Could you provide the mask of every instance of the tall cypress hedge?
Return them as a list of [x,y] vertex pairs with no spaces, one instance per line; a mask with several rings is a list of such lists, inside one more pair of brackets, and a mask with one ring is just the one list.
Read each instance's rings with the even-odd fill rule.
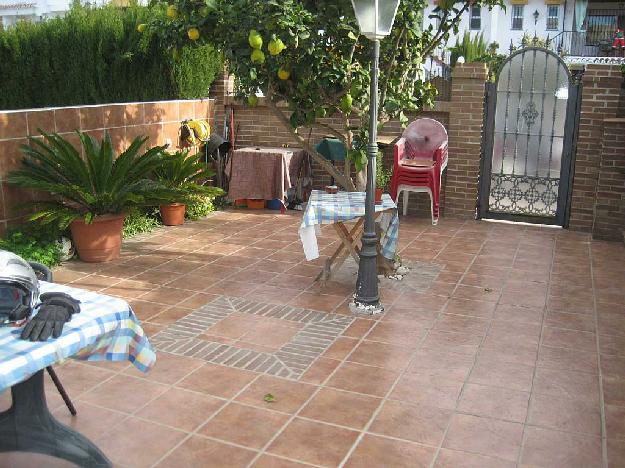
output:
[[155,9],[136,5],[124,8],[110,6],[92,8],[75,5],[64,18],[57,18],[38,23],[22,23],[0,32],[0,110],[76,105],[206,97],[210,86],[222,64],[219,53],[210,45],[190,46],[173,53],[159,43],[158,38],[137,31],[137,25],[146,21],[150,15],[163,13]]

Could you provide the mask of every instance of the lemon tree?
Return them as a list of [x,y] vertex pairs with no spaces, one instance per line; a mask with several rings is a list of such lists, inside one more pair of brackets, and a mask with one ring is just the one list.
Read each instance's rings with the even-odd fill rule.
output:
[[[353,190],[362,185],[366,164],[366,153],[371,54],[371,44],[359,31],[350,0],[168,0],[164,6],[166,15],[154,19],[149,25],[175,50],[184,44],[208,41],[220,48],[226,60],[228,69],[234,76],[237,96],[251,107],[259,104],[254,94],[261,89],[268,107],[291,131],[294,137],[335,180],[346,189]],[[404,125],[409,121],[405,113],[419,110],[433,102],[437,90],[423,80],[422,63],[440,44],[444,44],[452,33],[457,35],[461,17],[473,5],[493,6],[502,4],[502,0],[471,0],[455,3],[451,0],[440,0],[434,13],[440,20],[437,27],[422,28],[423,10],[429,0],[403,0],[397,13],[392,33],[381,42],[380,67],[380,125],[397,118]],[[341,172],[314,151],[303,130],[314,126],[344,141],[349,149],[350,159]],[[359,176],[354,184],[352,164]]]

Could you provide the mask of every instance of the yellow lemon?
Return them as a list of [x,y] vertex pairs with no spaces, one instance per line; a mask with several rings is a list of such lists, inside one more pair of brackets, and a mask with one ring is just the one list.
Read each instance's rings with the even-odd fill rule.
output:
[[146,30],[147,26],[146,24],[139,24],[137,27],[137,31],[141,33],[142,33]]
[[200,33],[198,29],[196,28],[190,28],[187,32],[187,34],[190,40],[195,41],[199,39],[200,35]]
[[282,40],[278,38],[278,39],[270,41],[268,45],[268,51],[269,51],[271,55],[277,55],[281,53],[286,47],[282,41]]
[[174,5],[169,5],[167,8],[166,13],[167,17],[173,19],[175,19],[176,18],[178,14],[178,10],[176,6]]
[[352,96],[348,93],[348,94],[344,95],[341,100],[340,102],[340,106],[339,106],[342,112],[347,114],[351,112],[353,100]]
[[288,80],[290,76],[290,71],[283,68],[280,68],[277,74],[280,80]]
[[252,63],[259,63],[261,64],[265,62],[265,56],[263,52],[259,49],[254,49],[251,55],[251,59]]
[[260,49],[262,48],[263,40],[261,35],[255,30],[251,30],[248,37],[248,41],[250,45],[253,49]]

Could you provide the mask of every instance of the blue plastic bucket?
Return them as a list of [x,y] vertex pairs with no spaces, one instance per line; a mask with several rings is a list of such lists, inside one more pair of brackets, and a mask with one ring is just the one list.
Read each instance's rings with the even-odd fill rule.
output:
[[268,200],[266,204],[266,208],[270,210],[279,210],[282,208],[282,204],[280,200],[278,199],[274,199],[272,200]]

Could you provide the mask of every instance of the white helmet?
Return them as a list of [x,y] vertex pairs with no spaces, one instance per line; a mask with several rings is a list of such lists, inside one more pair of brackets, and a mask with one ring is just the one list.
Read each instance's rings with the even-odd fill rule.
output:
[[30,315],[39,297],[39,282],[33,269],[29,263],[14,253],[3,250],[0,250],[0,324],[10,322],[23,320]]

